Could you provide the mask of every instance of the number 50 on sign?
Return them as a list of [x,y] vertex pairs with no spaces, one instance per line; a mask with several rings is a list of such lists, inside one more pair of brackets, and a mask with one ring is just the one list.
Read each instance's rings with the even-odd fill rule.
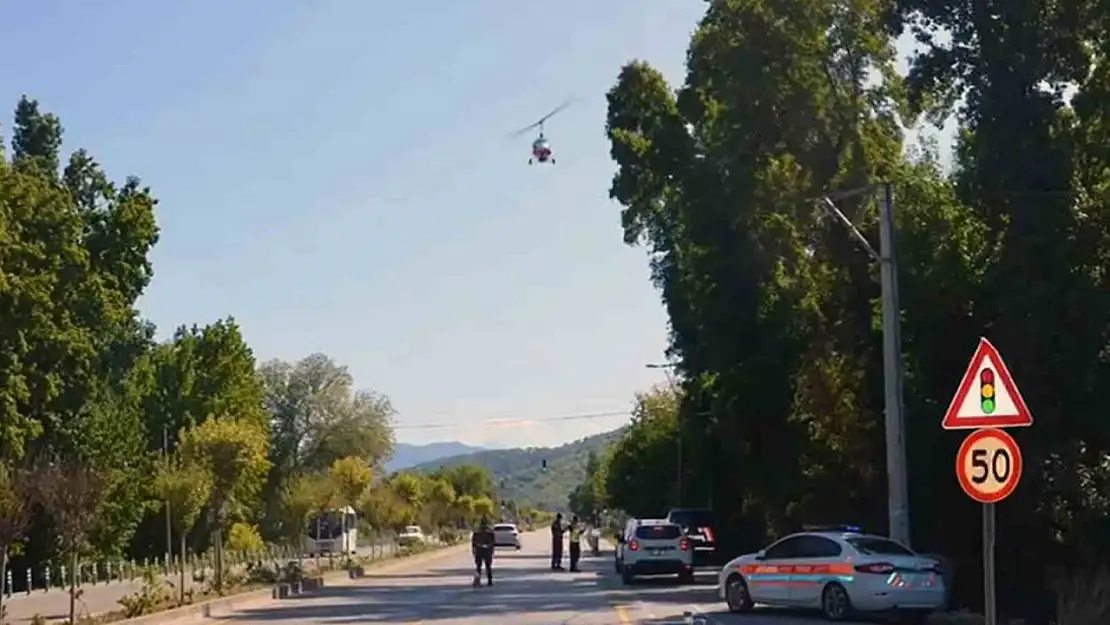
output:
[[962,443],[957,454],[956,471],[961,486],[968,496],[980,503],[996,503],[1010,496],[1016,488],[1020,480],[1022,469],[1022,457],[1020,449],[1014,439],[1004,431],[999,429],[988,428],[974,431]]

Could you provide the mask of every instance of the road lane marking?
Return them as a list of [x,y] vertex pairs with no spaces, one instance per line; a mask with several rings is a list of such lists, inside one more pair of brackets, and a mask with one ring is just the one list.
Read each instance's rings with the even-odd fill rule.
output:
[[632,619],[628,614],[624,606],[620,604],[615,604],[614,608],[617,613],[619,619],[622,624],[629,624],[633,623]]

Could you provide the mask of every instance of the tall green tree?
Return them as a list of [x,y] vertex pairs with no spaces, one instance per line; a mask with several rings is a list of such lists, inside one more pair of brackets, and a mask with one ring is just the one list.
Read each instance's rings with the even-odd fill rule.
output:
[[395,413],[387,397],[371,392],[353,390],[354,381],[348,370],[322,354],[314,354],[294,363],[270,361],[259,366],[259,375],[263,383],[270,423],[272,465],[265,495],[271,531],[280,515],[280,485],[292,476],[305,472],[328,470],[336,461],[345,458],[357,458],[375,468],[388,457],[393,445],[393,433],[389,423]]
[[484,467],[473,464],[464,464],[454,467],[441,469],[434,473],[431,477],[442,479],[451,484],[456,496],[468,496],[475,498],[486,496],[492,496],[494,490],[493,477],[490,471]]
[[588,456],[583,481],[571,491],[568,497],[568,507],[572,513],[584,519],[590,518],[595,512],[599,512],[606,505],[607,499],[605,492],[605,478],[601,459],[597,453],[591,450]]
[[64,580],[69,590],[69,622],[76,622],[76,607],[81,556],[90,554],[90,535],[96,525],[106,521],[97,514],[105,499],[106,483],[95,469],[77,460],[58,460],[41,463],[35,470],[35,486],[36,498],[52,523],[53,537],[56,541],[59,553],[68,566],[68,579]]
[[[958,439],[936,427],[978,337],[986,334],[1001,348],[1039,423],[1019,436],[1030,466],[999,532],[1028,548],[1001,556],[1002,603],[1036,621],[1049,620],[1045,564],[1075,567],[1106,560],[1108,501],[1099,494],[1109,483],[1107,420],[1093,419],[1108,367],[1110,242],[1107,153],[1110,49],[1105,38],[1110,10],[1095,2],[872,0],[809,2],[728,0],[711,3],[690,42],[685,82],[676,92],[646,63],[626,65],[609,93],[608,130],[617,171],[610,194],[622,204],[625,242],[644,246],[670,319],[671,353],[686,392],[675,427],[680,442],[703,452],[683,462],[686,481],[702,485],[728,530],[750,546],[804,522],[859,521],[880,529],[885,525],[882,359],[875,265],[834,219],[825,219],[815,200],[826,194],[884,182],[893,185],[899,245],[911,506],[916,546],[951,556],[960,580],[957,601],[975,603],[981,595],[977,532],[954,530],[951,515],[974,516],[977,511],[948,477]],[[901,126],[924,112],[933,122],[955,114],[961,127],[952,174],[945,173],[935,153],[903,154]],[[873,194],[859,193],[836,204],[876,244]],[[921,43],[906,81],[893,72],[893,37],[910,28]],[[633,464],[651,457],[653,446],[625,441],[611,452]]]
[[[1108,320],[1100,311],[1108,310],[1105,173],[1108,160],[1103,146],[1091,152],[1088,138],[1098,135],[1106,104],[1090,105],[1105,95],[1107,6],[1085,1],[1063,2],[970,3],[899,1],[899,26],[909,27],[924,45],[913,61],[909,79],[911,103],[935,119],[955,114],[954,102],[964,99],[957,116],[962,127],[953,179],[960,199],[987,228],[990,255],[975,269],[983,275],[980,287],[969,301],[973,323],[1001,349],[1037,419],[1036,433],[1019,437],[1029,469],[1010,505],[1029,511],[1019,521],[1003,522],[1002,534],[1028,547],[1005,555],[1004,602],[1027,609],[1049,604],[1038,569],[1046,564],[1071,565],[1081,561],[1106,561],[1106,526],[1091,521],[1107,515],[1106,502],[1091,498],[1092,484],[1107,482],[1105,456],[1110,447],[1110,426],[1102,419],[1088,419],[1109,376],[1105,349]],[[938,367],[924,373],[934,392],[954,386],[965,353],[953,353],[942,344],[931,357]],[[945,536],[939,522],[928,529],[937,540],[965,553],[971,551],[973,539]],[[964,563],[971,577],[976,564],[970,556]],[[1068,102],[1068,88],[1077,89],[1072,108]]]
[[[164,445],[169,454],[175,452],[180,442],[179,433],[203,422],[213,415],[232,415],[264,432],[269,431],[262,382],[256,375],[254,356],[234,319],[227,318],[205,326],[178,327],[170,340],[157,345],[148,352],[141,369],[145,391],[140,399],[146,428],[140,428],[151,451],[161,453]],[[163,514],[148,514],[136,545],[137,549],[165,552],[165,520]],[[205,516],[191,539],[198,546],[205,546],[210,518]],[[261,510],[253,510],[250,516],[261,517]]]
[[15,123],[12,141],[12,160],[18,165],[31,167],[50,177],[56,176],[59,169],[63,130],[59,119],[56,115],[42,111],[37,101],[24,96],[19,99],[15,112]]
[[3,599],[11,589],[7,587],[7,573],[9,561],[12,551],[25,536],[31,519],[35,494],[30,472],[12,467],[5,464],[0,464],[0,614],[4,614],[3,607]]
[[[81,416],[96,399],[113,404],[123,382],[149,343],[150,328],[139,320],[133,305],[151,279],[149,252],[158,239],[153,196],[132,177],[119,188],[110,181],[85,151],[74,152],[63,176],[59,175],[62,129],[57,117],[40,111],[37,102],[23,98],[17,107],[12,155],[14,167],[2,166],[0,176],[5,176],[1,198],[8,237],[1,253],[12,288],[10,303],[20,302],[5,314],[10,334],[3,344],[16,351],[6,379],[13,381],[4,391],[10,416],[2,421],[8,431],[8,453],[17,457],[25,451],[26,439],[45,433],[43,445],[63,448],[64,453],[96,453],[73,448],[72,436],[87,427]],[[14,418],[13,410],[27,416]]]
[[288,471],[307,469],[326,469],[336,460],[346,457],[358,457],[373,465],[387,458],[393,443],[390,422],[394,412],[388,398],[371,392],[353,390],[354,381],[348,370],[324,354],[314,354],[295,363],[272,361],[263,364],[259,369],[266,393],[266,402],[272,422],[275,466]]
[[232,520],[246,516],[243,512],[252,501],[256,501],[269,468],[267,432],[255,422],[228,416],[214,416],[195,426],[180,433],[182,462],[202,468],[212,478],[208,511],[211,518],[216,550],[216,589],[222,590],[224,567],[222,549],[222,535]]
[[227,318],[205,326],[179,327],[171,340],[158,346],[151,357],[154,379],[153,392],[146,399],[145,407],[151,448],[158,449],[162,446],[164,429],[169,433],[171,451],[177,446],[176,435],[183,428],[198,425],[212,415],[233,414],[238,419],[264,429],[268,427],[269,418],[266,410],[264,386],[255,373],[254,355],[233,318]]
[[601,473],[607,501],[613,507],[639,517],[657,517],[669,508],[679,503],[676,490],[679,453],[677,442],[678,420],[681,392],[673,386],[660,386],[637,396],[631,424],[626,435],[608,450]]
[[172,525],[178,536],[180,566],[178,584],[178,600],[184,605],[186,593],[185,564],[187,560],[186,546],[188,534],[193,528],[211,497],[212,476],[206,468],[193,463],[184,462],[180,457],[176,456],[159,464],[152,486],[154,493],[168,505]]
[[451,483],[441,478],[430,477],[426,480],[422,489],[427,495],[427,501],[424,507],[425,518],[429,527],[436,528],[442,527],[450,521],[457,497],[454,488]]
[[[0,221],[5,236],[0,237],[0,259],[5,275],[0,311],[6,321],[0,335],[0,453],[15,460],[30,452],[69,458],[96,466],[109,491],[90,542],[101,551],[117,554],[126,547],[146,507],[140,476],[147,472],[140,398],[147,389],[141,366],[152,335],[151,326],[141,320],[134,306],[152,276],[148,254],[158,238],[153,195],[134,177],[119,185],[110,182],[95,160],[84,150],[74,152],[61,172],[62,127],[58,118],[41,110],[37,102],[24,97],[17,106],[10,163],[0,162]],[[28,557],[36,561],[49,555],[46,524],[35,523]]]

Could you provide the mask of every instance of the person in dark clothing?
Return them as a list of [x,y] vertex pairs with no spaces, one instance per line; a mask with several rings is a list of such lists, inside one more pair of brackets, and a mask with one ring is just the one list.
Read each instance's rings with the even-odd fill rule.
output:
[[495,539],[494,534],[490,527],[488,519],[482,517],[477,530],[473,532],[471,543],[476,569],[475,585],[479,584],[481,579],[482,571],[484,564],[487,580],[487,585],[493,585],[492,564],[495,546]]
[[562,570],[563,534],[565,530],[562,521],[562,515],[558,512],[551,527],[552,541],[552,553],[551,570]]
[[573,516],[569,528],[569,537],[568,544],[569,548],[570,568],[570,572],[579,572],[578,564],[581,554],[581,547],[580,543],[582,530],[580,522],[577,516]]

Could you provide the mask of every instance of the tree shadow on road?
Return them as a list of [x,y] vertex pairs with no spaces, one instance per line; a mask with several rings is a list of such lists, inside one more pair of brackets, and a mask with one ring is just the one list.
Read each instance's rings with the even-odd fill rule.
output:
[[[699,578],[699,583],[680,585],[672,578],[645,578],[625,587],[614,571],[611,559],[592,557],[581,561],[582,572],[552,574],[548,562],[531,556],[516,558],[511,554],[494,562],[495,584],[491,587],[471,588],[473,569],[454,562],[449,566],[433,566],[425,572],[375,575],[340,586],[326,587],[313,594],[284,600],[254,609],[247,609],[222,617],[225,622],[280,623],[326,622],[330,625],[343,625],[359,623],[403,623],[483,617],[512,621],[515,615],[541,615],[555,621],[566,621],[581,612],[610,612],[614,603],[649,602],[681,619],[684,609],[691,605],[718,603],[714,577]],[[760,625],[745,621],[745,625]]]
[[542,614],[562,622],[578,612],[612,610],[612,597],[605,579],[612,566],[596,560],[582,563],[584,572],[552,574],[547,562],[517,562],[499,572],[495,561],[495,584],[491,587],[472,588],[470,582],[474,569],[458,566],[439,566],[422,573],[374,575],[353,584],[324,588],[312,594],[279,601],[256,609],[247,609],[222,617],[226,622],[278,623],[295,623],[326,622],[330,625],[342,625],[358,623],[402,623],[482,617],[511,619],[515,615]]
[[[817,624],[826,622],[820,616],[811,612],[777,609],[761,609],[743,614],[731,614],[724,608],[717,610],[698,612],[690,614],[691,619],[687,621],[687,610],[677,609],[661,616],[657,615],[650,618],[636,621],[637,625],[676,625],[680,624],[705,625],[781,625]],[[852,622],[844,625],[853,625]]]
[[[423,572],[413,573],[383,574],[379,575],[373,574],[367,576],[368,578],[386,580],[402,580],[441,579],[445,577],[472,577],[476,571],[475,567],[463,566],[453,566],[451,567],[436,567]],[[544,574],[551,572],[550,565],[539,565],[523,566],[516,564],[506,567],[506,563],[495,560],[493,566],[495,577],[499,578],[503,575],[511,576]],[[579,575],[577,572],[570,575]],[[580,574],[588,574],[584,572]]]
[[468,583],[433,587],[405,586],[354,586],[326,588],[312,596],[284,601],[275,606],[257,610],[246,610],[224,618],[228,621],[290,623],[327,622],[331,624],[364,623],[396,623],[503,616],[517,614],[552,613],[572,613],[585,610],[609,608],[608,600],[597,587],[575,588],[568,584],[544,584],[523,580],[496,581],[493,587],[470,588]]

